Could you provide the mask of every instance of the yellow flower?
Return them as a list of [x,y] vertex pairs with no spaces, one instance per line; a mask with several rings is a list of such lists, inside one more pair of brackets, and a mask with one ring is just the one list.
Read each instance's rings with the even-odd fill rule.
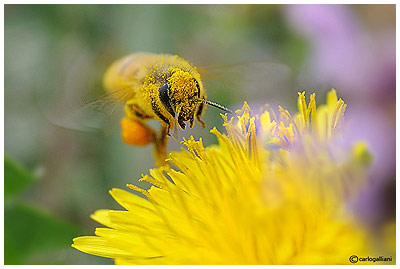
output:
[[188,149],[169,154],[169,161],[176,169],[165,167],[150,170],[150,175],[145,175],[140,179],[150,182],[153,186],[147,191],[130,184],[128,187],[145,195],[145,199],[124,190],[114,189],[109,192],[125,210],[98,210],[90,217],[109,228],[97,228],[94,236],[76,237],[72,246],[83,252],[114,259],[117,264],[349,264],[350,255],[370,255],[368,234],[346,208],[346,203],[354,198],[362,183],[369,154],[364,144],[358,144],[349,150],[330,144],[338,130],[343,119],[345,105],[342,100],[337,100],[335,91],[330,91],[327,105],[316,108],[315,95],[311,95],[310,105],[306,104],[304,93],[298,94],[299,113],[293,117],[281,107],[279,119],[269,112],[254,116],[247,103],[237,112],[238,116],[230,119],[223,115],[226,134],[222,134],[215,128],[210,131],[218,137],[218,146],[203,147],[201,138],[197,141],[191,138],[182,142]]

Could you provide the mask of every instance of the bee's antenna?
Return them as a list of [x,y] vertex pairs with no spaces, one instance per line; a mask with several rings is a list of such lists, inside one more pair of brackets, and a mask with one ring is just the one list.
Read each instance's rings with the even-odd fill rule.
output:
[[218,104],[211,101],[206,100],[202,99],[196,99],[197,102],[202,102],[209,105],[213,106],[222,110],[229,113],[233,113],[232,111],[228,109],[223,106]]

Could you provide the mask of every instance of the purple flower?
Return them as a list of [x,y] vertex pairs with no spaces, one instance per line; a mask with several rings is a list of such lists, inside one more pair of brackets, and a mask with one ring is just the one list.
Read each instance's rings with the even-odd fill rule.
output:
[[[388,100],[394,96],[395,68],[395,32],[391,30],[373,33],[366,30],[348,5],[288,5],[285,9],[286,18],[289,24],[294,30],[308,39],[311,46],[308,65],[313,79],[321,83],[325,83],[341,91],[345,91],[351,99],[358,98],[360,94],[366,95],[360,99],[368,98],[371,100],[384,93]],[[349,103],[353,100],[347,98]]]

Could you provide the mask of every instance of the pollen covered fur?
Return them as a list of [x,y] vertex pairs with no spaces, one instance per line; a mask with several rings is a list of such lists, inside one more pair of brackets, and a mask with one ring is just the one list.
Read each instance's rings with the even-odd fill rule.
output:
[[196,105],[195,99],[197,95],[196,83],[192,75],[178,68],[172,68],[175,70],[171,70],[173,74],[168,78],[168,80],[171,86],[171,101],[176,107],[177,105],[181,106],[181,113],[180,117],[184,120],[188,120],[190,115],[192,114],[195,109]]

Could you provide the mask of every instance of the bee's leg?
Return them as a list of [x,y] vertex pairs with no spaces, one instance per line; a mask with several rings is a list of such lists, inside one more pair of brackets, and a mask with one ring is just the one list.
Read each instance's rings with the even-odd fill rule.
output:
[[149,116],[139,107],[134,99],[132,99],[127,101],[124,109],[126,116],[131,119],[141,122],[142,122],[151,118],[150,116]]
[[[125,113],[127,117],[121,120],[129,119],[132,123],[133,121],[138,128],[131,128],[123,138],[126,143],[136,145],[145,145],[152,142],[154,145],[154,151],[155,161],[157,166],[162,166],[166,165],[166,160],[167,146],[169,127],[169,123],[167,119],[163,117],[163,115],[156,110],[155,112],[160,118],[164,122],[161,126],[161,130],[159,134],[152,128],[148,126],[144,123],[146,120],[151,119],[136,103],[134,99],[132,99],[126,102],[125,109]],[[130,143],[124,138],[130,136],[135,143]],[[124,135],[124,127],[122,133]],[[122,126],[122,120],[121,123]]]
[[191,117],[190,115],[189,126],[191,128],[193,128],[194,124],[194,115],[193,114],[195,113],[192,113]]
[[160,136],[156,137],[155,142],[154,140],[155,150],[154,148],[155,153],[156,165],[159,166],[163,166],[167,164],[165,160],[166,159],[168,138],[169,126],[167,125],[162,124],[160,134]]
[[125,143],[130,145],[143,146],[155,141],[156,137],[156,133],[155,130],[147,126],[144,122],[150,118],[136,103],[134,99],[127,101],[125,107],[125,115],[127,116],[121,119],[121,124],[122,130],[121,135]]
[[[200,118],[203,112],[204,108],[204,103],[202,102],[200,102],[196,112],[196,118],[202,126],[204,129],[205,125],[205,124]],[[204,97],[203,98],[204,100]]]

